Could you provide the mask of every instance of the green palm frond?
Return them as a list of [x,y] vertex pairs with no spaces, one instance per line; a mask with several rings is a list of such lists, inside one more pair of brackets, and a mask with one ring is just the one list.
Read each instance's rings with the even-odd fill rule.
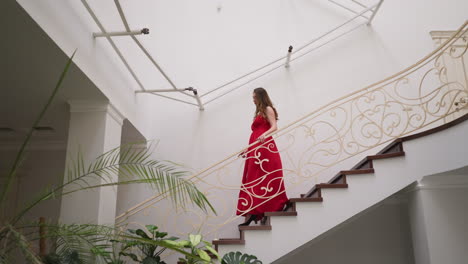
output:
[[[153,148],[151,146],[147,148],[138,148],[139,144],[127,144],[111,150],[101,155],[85,169],[83,158],[79,155],[77,161],[69,171],[68,176],[68,183],[76,186],[69,193],[84,189],[88,189],[106,186],[141,183],[148,184],[157,191],[161,193],[167,193],[171,198],[175,205],[179,206],[191,203],[195,205],[206,212],[210,209],[211,211],[216,212],[203,193],[198,190],[192,181],[187,180],[185,177],[189,175],[188,171],[180,170],[181,166],[173,162],[152,160],[151,156]],[[90,185],[87,179],[94,178],[102,179],[100,184]],[[118,183],[114,181],[115,174],[119,176],[120,180]]]
[[24,236],[31,242],[34,242],[42,238],[55,242],[55,247],[53,251],[61,260],[64,263],[79,263],[80,260],[84,263],[95,263],[95,257],[98,256],[105,259],[107,255],[108,251],[111,247],[110,241],[114,236],[115,229],[112,227],[102,225],[86,224],[54,224],[32,223],[26,226],[22,226],[23,229],[32,229],[37,230],[40,225],[47,230],[46,235],[40,236],[36,231]]
[[1,227],[0,228],[0,264],[5,264],[10,263],[9,261],[8,248],[10,240],[10,234],[9,229],[7,226],[3,226]]
[[84,263],[95,263],[95,259],[96,255],[106,258],[106,254],[102,254],[111,248],[110,240],[113,236],[115,230],[111,227],[99,225],[85,224],[80,225],[76,224],[68,225],[62,224],[60,225],[47,225],[47,238],[52,239],[57,242],[56,243],[55,253],[64,259],[68,258],[69,260],[67,263],[73,259],[77,259],[76,255],[78,255],[80,260]]
[[0,264],[5,264],[10,263],[8,257],[3,254],[0,253]]
[[[153,239],[134,233],[120,232],[112,227],[99,225],[85,224],[81,225],[75,224],[70,225],[62,224],[53,224],[31,223],[26,226],[21,226],[21,230],[37,229],[40,226],[46,227],[47,235],[40,237],[36,231],[28,234],[22,234],[26,232],[15,231],[10,225],[7,230],[15,239],[15,243],[8,241],[10,252],[19,245],[25,256],[31,263],[38,264],[42,262],[34,252],[30,249],[29,245],[42,238],[55,241],[55,247],[53,254],[55,258],[60,259],[61,263],[114,263],[113,256],[113,242],[119,242],[123,243],[132,242],[136,244],[162,248],[178,252],[189,257],[194,260],[198,261],[202,261],[203,259],[189,250],[187,251],[182,244],[188,241],[176,242],[173,237],[166,239]],[[7,257],[9,252],[6,254],[0,254],[0,259]]]
[[[72,165],[67,169],[66,181],[62,184],[49,189],[45,191],[36,199],[21,210],[11,223],[15,223],[28,211],[40,202],[79,191],[107,186],[112,186],[128,184],[148,184],[157,191],[161,193],[165,193],[171,200],[176,207],[183,207],[187,204],[190,203],[200,208],[205,212],[211,211],[216,214],[215,210],[203,193],[199,191],[193,182],[185,178],[189,174],[187,171],[181,170],[181,166],[168,161],[158,161],[150,159],[152,151],[152,147],[144,148],[137,148],[135,144],[128,144],[113,149],[96,158],[89,166],[85,167],[85,163],[81,152],[79,152],[75,162],[71,162]],[[118,174],[119,181],[114,180]]]
[[56,254],[61,255],[70,255],[70,252],[77,251],[84,263],[96,263],[96,260],[93,260],[94,257],[100,257],[107,263],[111,260],[113,247],[112,242],[114,241],[127,242],[132,241],[139,244],[157,246],[179,252],[185,255],[190,255],[196,259],[200,258],[196,256],[192,256],[191,252],[187,252],[181,247],[175,244],[171,238],[167,239],[155,240],[148,237],[142,237],[140,235],[122,232],[110,227],[98,225],[51,225],[47,227],[48,231],[48,237],[57,240]]
[[0,259],[5,260],[5,262],[8,258],[12,248],[16,248],[20,249],[24,256],[30,263],[35,264],[42,264],[42,262],[35,252],[31,249],[29,240],[22,234],[16,230],[11,225],[7,225],[6,227],[9,237],[6,241],[11,247],[1,254]]

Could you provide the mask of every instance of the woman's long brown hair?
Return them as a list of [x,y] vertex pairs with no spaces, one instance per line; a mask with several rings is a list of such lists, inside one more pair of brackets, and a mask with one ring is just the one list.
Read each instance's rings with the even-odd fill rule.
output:
[[278,114],[276,109],[275,109],[267,92],[264,88],[260,87],[253,90],[256,100],[255,105],[256,103],[255,117],[260,114],[261,115],[266,119],[267,119],[266,113],[266,109],[269,105],[274,111],[275,115],[275,119],[278,120]]

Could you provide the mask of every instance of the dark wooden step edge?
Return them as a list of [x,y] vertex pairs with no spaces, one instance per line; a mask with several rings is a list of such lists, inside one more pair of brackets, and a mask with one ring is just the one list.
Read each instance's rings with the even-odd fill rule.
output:
[[297,216],[297,212],[295,211],[280,211],[276,212],[265,212],[264,216]]
[[217,245],[222,244],[227,245],[232,244],[236,245],[241,244],[245,244],[244,235],[244,231],[249,230],[273,230],[268,217],[266,224],[250,226],[239,226],[240,236],[239,238],[222,238],[215,240],[214,239],[212,245],[215,245],[215,249],[217,250]]
[[289,202],[287,206],[283,211],[287,211],[291,208],[292,211],[296,211],[296,203],[307,202],[323,202],[323,198],[321,197],[308,197],[306,198],[293,198],[289,199]]
[[301,202],[322,202],[323,200],[323,198],[321,197],[309,197],[305,198],[292,198],[288,200],[292,203]]
[[245,244],[245,240],[244,239],[234,238],[224,239],[220,238],[222,239],[213,240],[212,243],[215,247],[215,250],[218,250],[218,245],[243,245]]
[[[369,168],[346,170],[341,171],[330,180],[327,184],[332,185],[336,185],[332,187],[325,187],[328,188],[347,188],[342,186],[340,187],[339,185],[347,184],[346,177],[346,175],[352,175],[365,174],[374,173],[375,171],[373,168],[372,159],[368,159],[367,157],[363,161],[369,162],[369,164],[370,168]],[[301,195],[301,198],[307,198],[311,197],[315,194],[316,197],[320,197],[321,199],[321,193],[319,189],[316,184],[314,187],[305,194]],[[360,162],[361,164],[365,162]],[[391,155],[389,154],[384,154],[387,155]]]
[[310,190],[305,194],[300,196],[302,198],[321,197],[321,189],[324,188],[347,188],[348,186],[348,184],[338,183],[320,183],[322,184],[317,184]]
[[317,188],[326,189],[344,188],[348,188],[348,184],[336,184],[320,183],[322,184],[317,184]]
[[301,198],[307,198],[318,197],[322,198],[322,189],[329,188],[348,188],[348,184],[344,183],[322,183],[314,185],[307,193],[306,193],[302,195],[301,193]]
[[405,156],[405,152],[403,151],[399,151],[401,152],[397,152],[382,154],[380,154],[368,156],[366,157],[370,160],[373,160],[384,159],[396,157]]
[[342,175],[350,175],[365,174],[374,173],[374,168],[369,168],[367,169],[350,170],[344,170],[339,173]]
[[329,184],[347,184],[347,180],[346,176],[349,175],[369,174],[371,174],[375,172],[373,168],[366,168],[368,169],[363,169],[347,170],[341,171],[331,179],[328,183]]
[[256,225],[252,226],[239,226],[239,230],[241,231],[250,230],[272,230],[272,226],[270,225]]

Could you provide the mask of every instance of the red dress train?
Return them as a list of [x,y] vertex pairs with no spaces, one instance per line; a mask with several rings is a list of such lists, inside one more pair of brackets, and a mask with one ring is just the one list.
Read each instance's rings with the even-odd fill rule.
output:
[[[267,137],[263,143],[259,142],[248,149],[245,163],[244,170],[237,208],[236,215],[244,215],[248,214],[257,216],[257,220],[261,218],[265,212],[280,211],[288,201],[284,186],[281,159],[275,142],[271,137]],[[249,140],[249,145],[255,142],[257,138],[271,127],[268,121],[262,115],[257,115],[252,124],[252,133]]]

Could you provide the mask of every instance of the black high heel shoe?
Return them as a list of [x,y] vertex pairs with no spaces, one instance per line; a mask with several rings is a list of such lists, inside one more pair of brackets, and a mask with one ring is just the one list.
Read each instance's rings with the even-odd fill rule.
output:
[[239,226],[249,226],[252,221],[256,221],[254,222],[257,223],[257,216],[255,215],[251,215],[247,220],[247,221],[243,223],[238,225]]

